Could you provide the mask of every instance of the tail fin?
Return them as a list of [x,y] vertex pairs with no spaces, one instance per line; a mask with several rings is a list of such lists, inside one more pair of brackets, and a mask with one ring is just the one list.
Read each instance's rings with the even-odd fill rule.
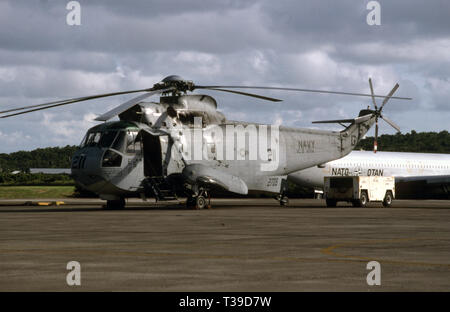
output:
[[[377,107],[376,103],[371,79],[369,77],[369,82],[374,110],[370,109],[369,107],[360,111],[358,117],[351,119],[325,120],[321,121],[315,121],[312,123],[338,123],[346,128],[341,133],[341,152],[345,154],[349,153],[356,145],[374,124],[376,124],[374,147],[374,153],[377,149],[378,127],[378,117],[384,120],[391,126],[398,131],[400,131],[399,127],[389,119],[382,115],[382,109],[398,88],[399,86],[397,83],[385,98],[380,107]],[[350,125],[344,125],[348,123]]]
[[[386,117],[381,114],[383,108],[388,101],[393,95],[399,86],[398,82],[384,99],[380,107],[378,109],[376,102],[371,79],[369,77],[369,83],[374,110],[371,110],[369,107],[360,111],[358,117],[351,119],[329,120],[319,121],[315,121],[312,123],[337,123],[345,127],[345,130],[341,131],[342,135],[347,136],[351,132],[351,146],[356,145],[365,133],[369,130],[371,126],[375,123],[376,127],[375,129],[374,152],[378,151],[377,150],[378,128],[378,118],[382,119],[399,132],[400,132],[400,128],[396,124]],[[348,149],[344,145],[344,140],[342,140],[342,144],[341,149],[343,151]],[[357,136],[356,133],[355,128],[358,128]],[[350,123],[350,125],[345,125],[346,123]],[[360,126],[365,125],[365,128]],[[407,99],[412,99],[410,98],[404,98]]]

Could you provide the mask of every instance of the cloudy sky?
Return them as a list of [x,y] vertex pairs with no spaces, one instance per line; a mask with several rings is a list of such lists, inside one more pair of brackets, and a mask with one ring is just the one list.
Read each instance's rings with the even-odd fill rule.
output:
[[[69,26],[66,22],[68,0],[0,0],[0,110],[66,98],[131,89],[150,87],[167,75],[176,74],[200,84],[242,84],[323,89],[369,93],[368,78],[372,77],[376,94],[387,94],[397,81],[401,86],[395,95],[414,97],[412,101],[391,100],[386,106],[384,113],[398,123],[403,132],[449,130],[450,104],[450,1],[381,0],[381,25],[369,26],[366,21],[368,0],[259,1],[229,0],[155,1],[81,0],[81,26]],[[220,109],[230,119],[280,124],[296,127],[313,127],[310,121],[352,117],[371,103],[370,98],[271,91],[263,94],[284,99],[279,104],[235,95],[214,94]],[[0,153],[79,143],[87,129],[96,124],[93,120],[96,116],[127,100],[130,96],[118,97],[70,105],[0,120]],[[381,124],[381,133],[395,133],[387,124]]]

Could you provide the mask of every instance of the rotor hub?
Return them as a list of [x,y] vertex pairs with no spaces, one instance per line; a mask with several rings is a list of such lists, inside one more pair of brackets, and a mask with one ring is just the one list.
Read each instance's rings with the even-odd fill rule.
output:
[[172,90],[168,91],[174,95],[178,95],[182,93],[186,93],[188,91],[193,91],[195,87],[194,83],[191,81],[183,79],[181,76],[175,75],[171,75],[166,77],[162,80],[162,81],[156,84],[155,84],[153,88],[157,89],[161,89],[172,88]]

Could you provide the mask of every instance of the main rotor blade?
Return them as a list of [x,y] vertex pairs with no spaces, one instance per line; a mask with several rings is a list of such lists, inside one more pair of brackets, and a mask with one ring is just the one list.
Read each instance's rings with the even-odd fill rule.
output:
[[386,117],[381,115],[380,116],[380,117],[395,129],[399,132],[401,132],[399,126],[397,125],[392,121]]
[[153,95],[160,93],[166,92],[173,89],[174,88],[165,88],[167,89],[163,89],[157,90],[143,94],[128,101],[103,114],[96,118],[94,119],[97,121],[106,121],[127,110],[143,100],[144,99]]
[[206,88],[204,89],[219,91],[233,93],[248,96],[257,98],[261,99],[275,102],[279,102],[282,101],[282,100],[270,97],[260,95],[249,93],[239,91],[229,90],[218,88]]
[[[357,93],[346,92],[334,91],[321,90],[309,89],[289,88],[275,87],[253,86],[218,86],[220,85],[214,86],[199,86],[195,85],[194,89],[208,89],[227,88],[227,89],[231,88],[252,89],[272,90],[295,91],[308,92],[319,93],[334,94],[345,95],[360,96],[373,97],[371,96],[382,98],[387,98],[388,96]],[[406,97],[391,97],[389,98],[395,99],[408,100],[412,100],[412,98]]]
[[392,96],[398,88],[399,86],[398,82],[385,98],[380,107],[380,113],[383,107],[387,102],[390,98],[395,98],[393,97]]
[[[65,100],[67,101],[61,103],[50,105],[44,107],[40,107],[29,110],[24,111],[12,114],[4,115],[5,116],[0,116],[0,118],[5,118],[14,116],[28,113],[36,111],[43,110],[51,108],[70,104],[80,102],[79,98],[71,100]],[[112,95],[124,94],[138,92],[143,92],[143,90],[135,90],[133,91],[118,92],[113,94]],[[156,93],[161,92],[163,92],[167,89],[163,89],[161,90],[157,90],[155,91]],[[95,98],[97,98],[97,96],[90,96],[88,100]],[[99,97],[112,96],[110,95],[103,95]],[[148,92],[152,94],[154,93],[150,92]],[[86,100],[81,100],[84,101]]]
[[[18,108],[10,109],[4,111],[0,111],[0,114],[27,109],[40,107],[49,106],[48,108],[53,107],[55,107],[51,105],[60,106],[57,104],[68,104],[100,98],[125,94],[141,92],[148,92],[153,90],[153,88],[150,88],[146,89],[134,90],[108,93],[81,97],[69,99],[50,102],[45,103],[41,104],[26,106]],[[6,117],[8,116],[3,116]]]
[[369,78],[369,82],[371,94],[372,100],[375,110],[377,110],[377,107],[374,95],[373,87],[372,83],[371,78]]
[[[66,101],[68,102],[63,102],[58,104],[50,105],[29,110],[24,111],[17,113],[0,116],[0,118],[5,118],[14,116],[28,113],[36,111],[43,110],[54,107],[70,104],[78,102],[79,101]],[[41,104],[40,106],[42,106]]]

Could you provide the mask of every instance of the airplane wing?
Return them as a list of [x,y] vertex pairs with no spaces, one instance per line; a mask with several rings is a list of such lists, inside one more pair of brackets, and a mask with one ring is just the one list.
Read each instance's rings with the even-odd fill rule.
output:
[[449,196],[450,192],[450,175],[436,175],[434,176],[421,176],[399,177],[395,177],[396,185],[396,191],[398,198],[444,198]]
[[231,192],[244,195],[248,194],[248,188],[246,184],[243,180],[238,177],[225,172],[218,169],[199,164],[192,164],[186,166],[183,170],[182,174],[189,182],[194,183],[213,186],[217,186]]
[[396,184],[397,183],[402,182],[406,183],[407,182],[424,182],[428,184],[449,184],[450,182],[450,175],[435,175],[431,176],[419,176],[399,177],[395,177]]

